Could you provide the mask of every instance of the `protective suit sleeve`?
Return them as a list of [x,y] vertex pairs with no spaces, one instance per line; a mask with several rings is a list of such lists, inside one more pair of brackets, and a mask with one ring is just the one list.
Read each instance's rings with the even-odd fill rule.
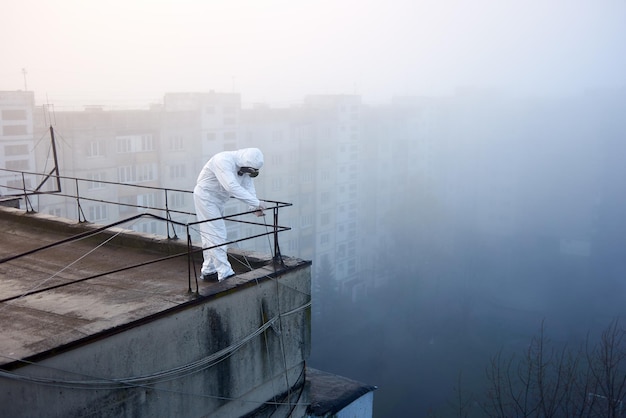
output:
[[258,199],[252,182],[250,180],[251,187],[244,187],[238,182],[236,171],[236,167],[233,163],[232,166],[226,161],[216,161],[214,172],[218,180],[224,189],[233,197],[251,206],[258,207],[260,203]]

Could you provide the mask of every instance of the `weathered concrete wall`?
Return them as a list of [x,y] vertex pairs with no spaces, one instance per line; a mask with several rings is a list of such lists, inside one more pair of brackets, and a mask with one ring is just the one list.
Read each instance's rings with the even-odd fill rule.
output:
[[[142,324],[10,372],[30,378],[24,381],[0,376],[0,391],[1,417],[80,417],[87,416],[110,417],[235,417],[262,410],[264,401],[276,402],[285,394],[293,404],[299,396],[307,396],[299,390],[304,381],[304,363],[310,352],[310,265],[306,264],[286,272],[277,279],[263,280],[251,286],[233,289]],[[255,334],[267,321],[274,321],[271,327]],[[32,382],[33,377],[50,379],[43,384]],[[127,384],[116,384],[121,379],[127,379]],[[223,357],[215,355],[225,349]]]

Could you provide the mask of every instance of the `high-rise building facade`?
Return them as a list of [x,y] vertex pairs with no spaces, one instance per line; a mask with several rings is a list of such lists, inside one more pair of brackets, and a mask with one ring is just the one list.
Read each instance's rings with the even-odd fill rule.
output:
[[22,192],[24,183],[28,187],[35,186],[37,180],[35,176],[27,175],[23,180],[19,172],[35,172],[37,168],[35,164],[35,155],[33,151],[35,147],[35,142],[33,129],[34,109],[34,93],[27,91],[0,91],[0,165],[7,170],[14,170],[14,172],[4,171],[0,173],[1,180],[0,195],[14,195]]

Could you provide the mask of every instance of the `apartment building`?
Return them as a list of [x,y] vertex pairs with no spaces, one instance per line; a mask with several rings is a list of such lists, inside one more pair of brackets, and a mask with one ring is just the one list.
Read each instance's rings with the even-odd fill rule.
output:
[[35,186],[37,182],[36,176],[28,175],[23,179],[18,172],[35,172],[37,168],[34,154],[35,142],[33,128],[34,110],[34,92],[24,91],[0,91],[0,165],[7,170],[15,170],[16,172],[7,171],[0,172],[0,196],[19,194],[25,184],[29,187]]
[[271,109],[263,105],[244,111],[242,122],[244,146],[257,146],[263,149],[266,159],[265,176],[259,176],[257,189],[273,199],[293,202],[294,206],[287,221],[294,229],[285,234],[287,250],[305,259],[314,258],[319,261],[313,268],[315,277],[322,265],[335,281],[334,286],[357,295],[364,285],[363,268],[359,264],[360,239],[359,234],[359,209],[362,205],[362,191],[366,186],[360,173],[361,121],[361,100],[359,96],[346,95],[307,96],[301,106],[282,109]]
[[[293,228],[280,239],[283,250],[303,259],[316,259],[330,267],[336,286],[358,297],[373,279],[372,257],[366,254],[373,246],[362,235],[364,215],[361,211],[368,205],[370,181],[365,172],[371,168],[362,165],[362,105],[360,97],[355,95],[327,95],[307,97],[301,106],[281,109],[258,106],[252,109],[242,109],[240,94],[210,92],[206,93],[166,93],[162,104],[143,110],[110,110],[91,105],[79,111],[55,111],[47,107],[34,119],[35,135],[48,138],[52,126],[58,150],[58,163],[62,179],[63,193],[77,198],[71,199],[48,197],[44,205],[35,210],[58,216],[105,224],[128,218],[142,211],[163,215],[156,209],[167,207],[174,219],[183,222],[193,220],[194,207],[191,193],[198,173],[209,158],[217,152],[253,146],[264,150],[265,166],[255,183],[260,199],[294,203],[293,207],[282,211],[279,224]],[[162,223],[144,219],[126,227],[142,232],[170,235]],[[250,234],[250,226],[227,222],[229,241]],[[226,215],[247,210],[233,199],[226,208]],[[267,240],[255,240],[253,250],[267,251]],[[42,166],[50,164],[49,157],[42,153],[39,157]],[[178,230],[175,235],[184,236],[185,231]]]

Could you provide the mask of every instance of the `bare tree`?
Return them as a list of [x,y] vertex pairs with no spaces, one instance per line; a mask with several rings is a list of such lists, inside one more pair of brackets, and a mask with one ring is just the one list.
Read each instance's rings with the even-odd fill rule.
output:
[[587,359],[594,390],[589,392],[588,396],[593,401],[592,416],[611,418],[621,417],[625,411],[623,403],[626,396],[626,347],[624,346],[626,333],[624,329],[620,328],[617,321],[613,321],[601,335],[599,344],[587,352]]
[[626,331],[620,327],[615,319],[601,335],[600,342],[591,347],[588,338],[584,348],[574,350],[565,345],[559,348],[552,346],[545,335],[543,322],[538,336],[532,338],[530,345],[521,357],[514,354],[507,358],[503,357],[502,350],[492,357],[486,371],[488,385],[484,400],[481,404],[484,414],[489,417],[507,418],[518,417],[593,417],[614,418],[621,417],[626,411],[623,404],[626,396]]

